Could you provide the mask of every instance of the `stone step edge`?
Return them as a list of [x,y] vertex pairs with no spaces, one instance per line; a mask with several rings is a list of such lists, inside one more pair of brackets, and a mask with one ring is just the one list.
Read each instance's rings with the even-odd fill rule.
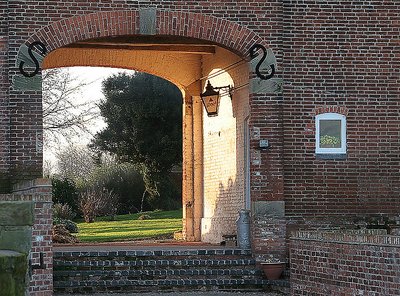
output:
[[229,259],[225,260],[211,259],[207,260],[197,259],[189,259],[167,260],[135,260],[129,261],[125,260],[121,261],[113,260],[109,260],[77,261],[66,261],[57,259],[53,259],[53,268],[64,266],[62,267],[96,266],[102,266],[106,267],[121,266],[173,266],[205,266],[203,265],[212,266],[252,266],[256,263],[254,259]]
[[112,287],[135,286],[223,286],[246,285],[269,286],[274,286],[289,287],[289,282],[285,280],[276,280],[254,279],[205,279],[169,280],[109,280],[87,281],[54,281],[54,288],[68,288],[75,287],[73,288],[84,287]]
[[110,251],[91,251],[87,252],[79,251],[54,251],[54,258],[61,257],[115,257],[124,256],[140,257],[159,256],[212,256],[219,255],[223,256],[228,255],[247,256],[251,256],[252,254],[250,249],[216,249],[204,250],[201,249],[197,250],[157,250],[153,251],[147,250],[132,250]]
[[225,276],[223,275],[232,276],[237,276],[235,275],[246,276],[250,275],[253,276],[260,276],[263,274],[261,270],[251,269],[205,269],[201,270],[191,269],[153,269],[151,270],[55,270],[54,275],[57,276],[67,276],[72,274],[74,276],[88,276],[92,275],[97,276],[110,276],[114,275],[119,276],[130,276],[135,275],[142,276],[159,276],[190,275],[195,276],[212,275]]

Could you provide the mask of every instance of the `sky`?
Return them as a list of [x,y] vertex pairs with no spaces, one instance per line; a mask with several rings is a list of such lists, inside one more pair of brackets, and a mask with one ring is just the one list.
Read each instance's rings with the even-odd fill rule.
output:
[[[81,102],[89,100],[91,101],[98,102],[104,98],[101,89],[102,81],[111,75],[123,72],[132,73],[135,71],[122,69],[95,67],[70,67],[66,68],[72,76],[77,78],[77,81],[83,82],[87,85],[80,90],[82,91],[75,95],[77,100]],[[60,144],[49,146],[45,144],[44,151],[44,162],[50,162],[53,167],[56,163],[56,154],[69,144],[65,141],[61,141]],[[78,146],[85,146],[90,142],[92,137],[88,134],[83,136],[75,137],[71,141]],[[105,127],[105,123],[100,116],[90,127],[90,129],[93,134]]]

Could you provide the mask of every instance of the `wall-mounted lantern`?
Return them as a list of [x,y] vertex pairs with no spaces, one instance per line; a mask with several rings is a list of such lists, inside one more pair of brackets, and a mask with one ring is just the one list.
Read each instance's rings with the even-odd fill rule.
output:
[[231,86],[213,87],[210,82],[211,81],[208,81],[206,86],[206,90],[202,93],[200,95],[201,98],[204,106],[209,117],[215,116],[219,115],[218,114],[220,99],[220,94],[219,90],[226,88],[228,88],[230,97],[232,98],[231,91],[232,90]]

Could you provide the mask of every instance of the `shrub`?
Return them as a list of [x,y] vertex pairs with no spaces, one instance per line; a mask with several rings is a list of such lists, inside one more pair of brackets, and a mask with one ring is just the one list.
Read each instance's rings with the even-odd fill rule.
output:
[[73,220],[71,219],[75,218],[76,214],[68,204],[65,204],[57,203],[53,205],[53,215],[55,218],[59,218],[69,220]]
[[76,214],[78,211],[78,190],[77,190],[75,182],[71,180],[66,178],[64,179],[59,179],[55,178],[53,179],[52,180],[52,197],[53,203],[55,203],[68,204],[72,209]]
[[53,225],[60,225],[60,224],[64,225],[67,230],[71,233],[78,233],[79,231],[78,224],[70,220],[58,218],[54,218],[53,221]]
[[88,189],[80,195],[80,200],[79,205],[85,222],[90,223],[94,222],[95,217],[103,215],[108,215],[113,217],[117,212],[118,208],[118,198],[113,192],[103,188],[94,187]]

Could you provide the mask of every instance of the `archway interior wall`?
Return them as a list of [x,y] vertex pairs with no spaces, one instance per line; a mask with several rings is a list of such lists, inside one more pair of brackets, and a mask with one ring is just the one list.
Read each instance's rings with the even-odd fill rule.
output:
[[[226,90],[221,90],[221,99],[219,115],[215,117],[208,117],[203,110],[204,176],[204,202],[202,224],[202,241],[213,243],[219,243],[223,241],[223,235],[236,234],[236,221],[239,210],[245,207],[245,185],[244,134],[245,130],[244,126],[245,118],[249,115],[248,88],[244,87],[232,92],[232,100]],[[209,75],[211,84],[216,87],[230,85],[235,88],[248,84],[249,65],[245,62],[227,71],[220,70],[241,60],[238,56],[217,48],[216,54],[212,56],[204,56],[203,61],[203,75]],[[204,84],[208,81],[204,80]]]

